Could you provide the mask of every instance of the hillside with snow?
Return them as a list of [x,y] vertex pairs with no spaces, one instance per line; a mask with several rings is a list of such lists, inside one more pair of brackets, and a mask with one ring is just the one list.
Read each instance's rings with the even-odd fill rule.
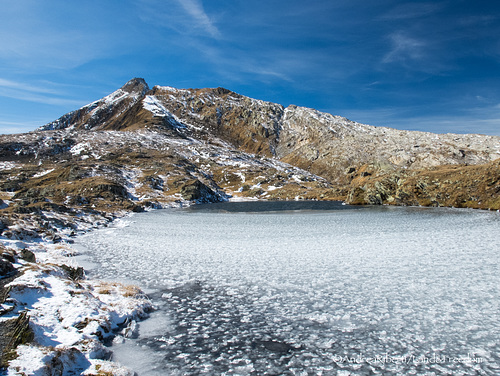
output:
[[[500,138],[493,136],[425,133],[370,126],[308,108],[281,105],[245,97],[226,89],[179,89],[162,86],[149,87],[145,80],[135,78],[113,93],[70,113],[28,134],[4,136],[0,139],[0,159],[10,163],[21,163],[22,172],[15,176],[8,174],[7,190],[15,194],[17,199],[32,200],[28,205],[40,204],[38,187],[48,185],[42,197],[52,204],[79,203],[76,208],[108,206],[139,209],[149,206],[160,206],[183,198],[181,191],[197,191],[193,197],[187,194],[185,198],[209,201],[238,197],[264,199],[340,199],[354,203],[449,206],[498,209],[498,161],[500,157]],[[97,183],[94,193],[106,187],[105,192],[113,200],[94,200],[79,187],[84,178],[86,187]],[[62,178],[68,169],[80,171],[69,180]],[[51,170],[43,178],[37,174]]]

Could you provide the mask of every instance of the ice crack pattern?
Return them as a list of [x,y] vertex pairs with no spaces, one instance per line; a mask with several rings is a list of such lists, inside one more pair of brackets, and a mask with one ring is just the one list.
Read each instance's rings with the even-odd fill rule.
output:
[[[500,301],[498,268],[499,260],[496,238],[500,225],[499,213],[442,209],[400,208],[373,208],[368,210],[347,210],[326,212],[260,213],[162,211],[132,216],[129,226],[95,232],[80,239],[100,267],[104,274],[135,281],[150,290],[153,301],[159,308],[152,319],[140,324],[138,338],[127,340],[115,348],[117,355],[128,359],[139,375],[216,375],[369,375],[428,374],[495,375],[500,373],[499,317]],[[149,363],[140,363],[134,355],[149,358]]]

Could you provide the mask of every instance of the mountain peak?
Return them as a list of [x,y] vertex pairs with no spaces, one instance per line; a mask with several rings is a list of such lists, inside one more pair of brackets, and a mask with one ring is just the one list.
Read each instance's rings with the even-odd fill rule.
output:
[[50,130],[70,128],[77,128],[90,129],[99,128],[103,129],[113,123],[121,115],[131,108],[135,104],[143,99],[149,90],[149,86],[143,78],[133,78],[119,89],[108,95],[79,109],[66,114],[58,119],[39,128],[38,130]]
[[137,93],[143,95],[148,91],[150,90],[148,85],[144,78],[133,78],[126,83],[126,84],[121,87],[121,90],[125,91],[129,93]]

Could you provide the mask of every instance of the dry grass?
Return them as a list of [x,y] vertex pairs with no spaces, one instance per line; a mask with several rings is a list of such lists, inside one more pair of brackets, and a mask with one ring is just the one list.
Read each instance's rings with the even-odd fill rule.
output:
[[123,296],[124,297],[135,297],[143,293],[138,286],[132,285],[127,285],[116,282],[100,282],[96,287],[96,293],[101,294],[107,295],[115,293]]
[[14,193],[10,192],[0,191],[0,199],[3,200],[9,200],[13,197]]

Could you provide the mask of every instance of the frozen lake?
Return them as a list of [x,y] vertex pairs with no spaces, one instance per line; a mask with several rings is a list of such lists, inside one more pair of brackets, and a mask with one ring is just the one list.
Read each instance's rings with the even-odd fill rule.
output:
[[[182,209],[162,210],[138,214],[121,221],[114,226],[77,238],[86,260],[94,263],[89,277],[132,282],[147,290],[158,309],[151,318],[139,324],[138,336],[112,346],[117,360],[134,369],[140,376],[165,375],[500,375],[500,213],[438,208],[371,207],[361,208],[319,203],[251,203],[228,203]],[[282,207],[289,204],[306,206]]]

